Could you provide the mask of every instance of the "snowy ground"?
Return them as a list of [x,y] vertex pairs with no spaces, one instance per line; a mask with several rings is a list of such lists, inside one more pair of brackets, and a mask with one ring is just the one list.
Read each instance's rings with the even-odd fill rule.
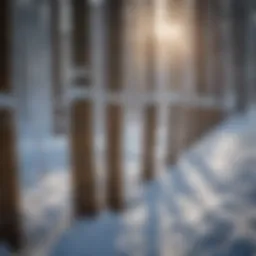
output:
[[256,171],[256,126],[254,117],[235,117],[215,131],[183,155],[177,167],[160,177],[158,181],[145,185],[141,199],[135,205],[131,205],[126,211],[119,215],[108,212],[102,213],[97,219],[76,221],[63,234],[54,247],[50,255],[54,256],[117,255],[173,256],[180,255],[225,255],[232,256],[241,255],[245,256],[256,255]]

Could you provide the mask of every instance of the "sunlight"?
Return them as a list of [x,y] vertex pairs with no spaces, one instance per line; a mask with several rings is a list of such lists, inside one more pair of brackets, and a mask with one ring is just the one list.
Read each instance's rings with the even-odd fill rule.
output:
[[184,28],[179,24],[170,24],[165,21],[160,21],[162,22],[158,22],[156,26],[156,35],[160,42],[170,42],[178,45],[184,42],[185,38]]

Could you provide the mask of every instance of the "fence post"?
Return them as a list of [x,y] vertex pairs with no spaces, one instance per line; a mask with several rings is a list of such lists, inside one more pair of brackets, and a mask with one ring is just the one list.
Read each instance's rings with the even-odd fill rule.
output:
[[[156,150],[157,128],[157,117],[158,111],[156,103],[147,103],[143,110],[144,111],[143,130],[143,141],[142,176],[145,181],[153,180],[156,174],[155,166],[156,164],[156,155],[155,148]],[[146,57],[145,55],[146,61],[145,75],[146,77],[146,88],[145,93],[149,95],[149,96],[153,95],[156,88],[156,55],[157,39],[154,33],[154,29],[156,20],[155,1],[154,0],[150,0],[144,7],[148,16],[147,19],[147,30],[145,34],[146,36]]]
[[[80,217],[88,215],[95,215],[98,210],[98,206],[96,190],[96,176],[94,150],[94,121],[93,117],[94,111],[94,104],[93,99],[74,99],[71,104],[71,115],[70,122],[72,165],[73,182],[74,192],[74,210],[77,217]],[[86,71],[85,66],[91,63],[90,49],[91,49],[89,42],[90,42],[90,8],[89,1],[77,0],[72,2],[73,14],[74,38],[73,47],[73,55],[75,68],[80,68]],[[91,84],[87,84],[86,87],[91,87]]]
[[215,97],[222,100],[225,92],[224,75],[225,70],[224,57],[225,59],[224,52],[223,27],[224,19],[226,14],[223,9],[224,7],[223,1],[219,0],[209,0],[209,28],[211,44],[210,51],[211,71],[214,75],[209,78],[213,81],[208,81],[212,86],[210,93]]
[[208,9],[209,5],[208,0],[195,0],[195,4],[194,8],[195,12],[194,15],[195,19],[194,30],[195,31],[194,36],[195,61],[195,88],[196,92],[200,95],[205,94],[207,94],[208,85],[207,74],[207,62],[208,58],[207,49],[207,40],[205,30],[206,26],[207,28],[208,16]]
[[[123,129],[123,107],[117,103],[108,103],[106,111],[106,136],[107,136],[106,140],[107,174],[107,204],[109,208],[115,211],[122,210],[125,202],[124,193],[124,171],[122,157],[123,149],[122,145]],[[108,34],[107,41],[107,74],[108,82],[107,80],[108,92],[112,93],[121,92],[123,88],[123,61],[122,56],[124,47],[123,46],[124,35],[123,31],[124,25],[124,8],[125,0],[107,0],[105,4],[106,12],[106,21]]]
[[50,21],[51,37],[51,46],[52,76],[52,83],[53,105],[53,118],[54,116],[53,123],[54,121],[53,128],[55,134],[62,134],[67,132],[66,122],[63,121],[66,119],[66,112],[63,106],[63,94],[64,94],[62,81],[62,70],[61,72],[62,62],[63,61],[61,51],[61,4],[59,0],[51,0],[50,3],[51,17],[50,15],[51,23]]
[[236,101],[236,109],[238,112],[242,112],[246,111],[248,103],[248,86],[246,76],[247,76],[246,67],[246,48],[248,37],[247,38],[248,32],[249,12],[250,8],[249,7],[249,2],[251,1],[246,0],[242,1],[236,0],[231,1],[232,21],[232,35],[234,47],[233,49],[234,51],[233,55],[234,61],[234,77]]
[[[18,171],[16,150],[17,150],[13,114],[14,109],[8,109],[7,106],[0,106],[0,242],[6,242],[13,248],[18,250],[21,245],[21,226],[19,214],[19,200]],[[1,23],[0,28],[1,38],[2,42],[0,46],[0,93],[6,96],[12,91],[11,81],[11,53],[10,55],[11,47],[11,19],[12,15],[11,6],[8,0],[3,0],[0,10]]]

